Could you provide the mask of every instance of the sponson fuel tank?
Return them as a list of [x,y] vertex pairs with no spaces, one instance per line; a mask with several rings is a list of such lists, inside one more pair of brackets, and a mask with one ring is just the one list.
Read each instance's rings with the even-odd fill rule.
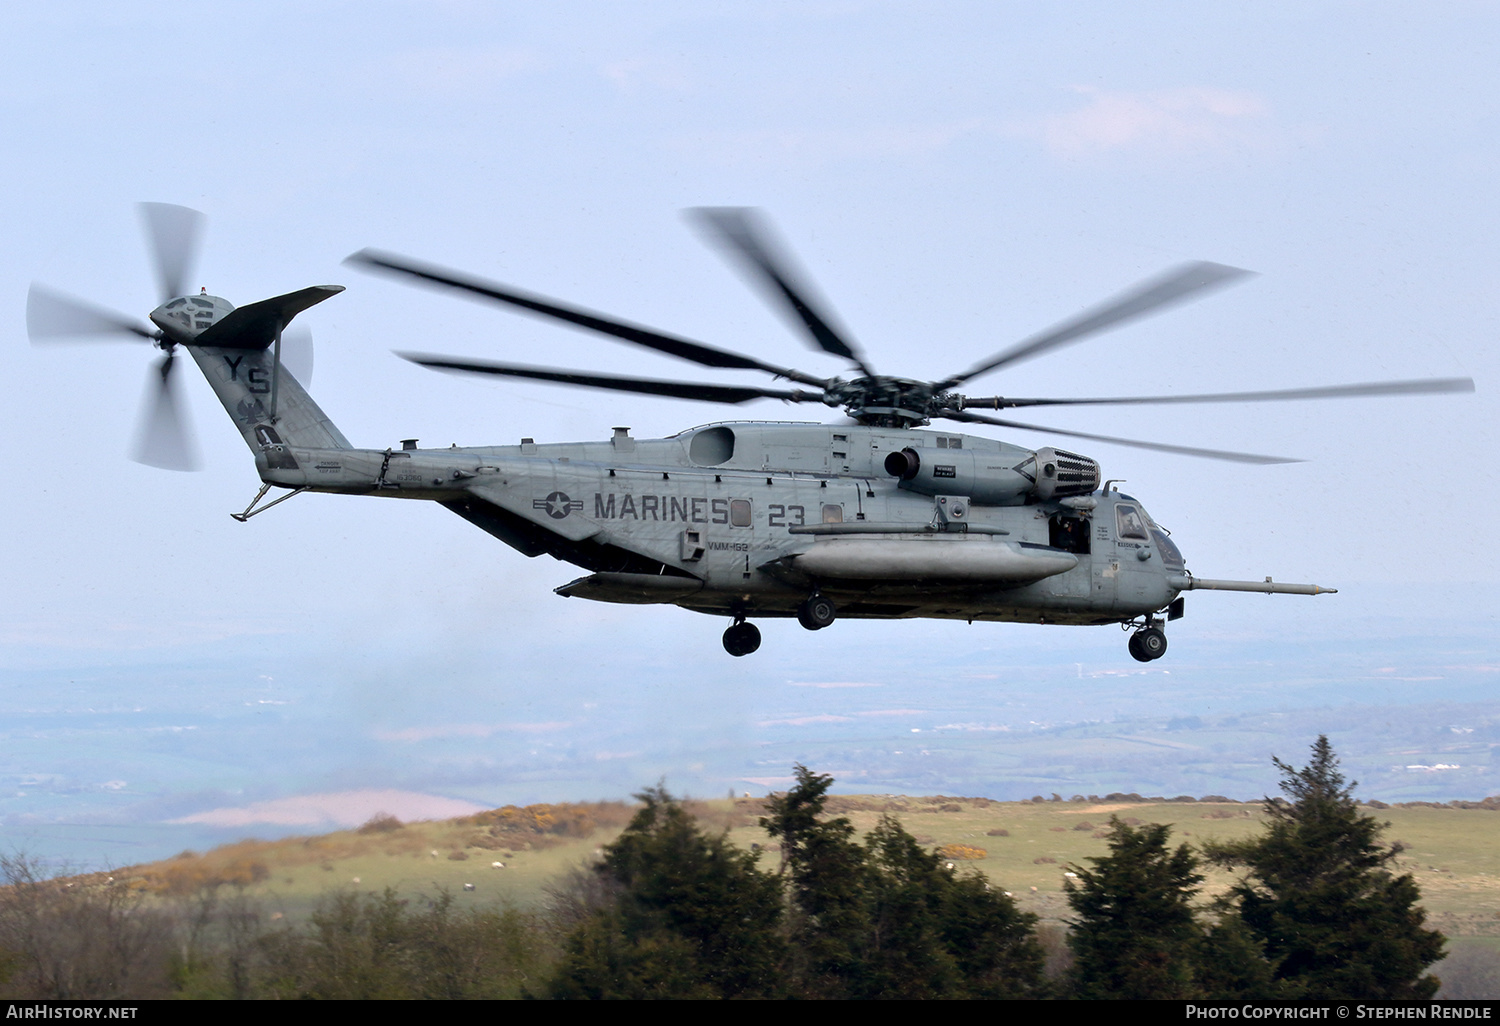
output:
[[1071,570],[1078,562],[1076,555],[1044,546],[1003,540],[987,535],[956,534],[919,537],[900,535],[820,539],[808,550],[787,560],[795,569],[816,578],[830,579],[900,581],[967,581],[987,583],[1025,584]]

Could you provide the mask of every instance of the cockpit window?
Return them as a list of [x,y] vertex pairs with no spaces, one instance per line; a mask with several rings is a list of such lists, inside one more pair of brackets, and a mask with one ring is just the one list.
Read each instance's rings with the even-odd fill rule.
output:
[[1135,507],[1126,505],[1116,505],[1117,531],[1119,539],[1128,539],[1145,541],[1149,538],[1143,517]]
[[1171,569],[1179,570],[1184,568],[1185,562],[1180,550],[1160,528],[1153,526],[1152,537],[1160,554],[1163,565]]

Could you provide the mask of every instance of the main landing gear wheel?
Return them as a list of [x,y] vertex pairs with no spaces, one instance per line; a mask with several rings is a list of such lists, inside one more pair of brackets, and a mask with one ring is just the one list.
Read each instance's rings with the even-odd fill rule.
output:
[[1162,657],[1167,649],[1167,640],[1163,631],[1156,627],[1146,627],[1134,633],[1128,643],[1129,652],[1137,661],[1148,662]]
[[751,623],[742,621],[733,624],[724,631],[723,638],[723,646],[731,656],[740,657],[753,653],[761,646],[761,633],[757,627]]
[[800,605],[797,612],[797,619],[804,628],[810,630],[820,630],[832,624],[836,617],[836,608],[832,601],[819,594],[813,594]]

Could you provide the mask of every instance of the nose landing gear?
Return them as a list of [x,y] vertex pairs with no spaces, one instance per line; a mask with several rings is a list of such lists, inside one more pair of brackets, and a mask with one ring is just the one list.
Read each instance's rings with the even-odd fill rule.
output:
[[1164,631],[1152,620],[1148,620],[1146,625],[1132,634],[1128,643],[1128,650],[1135,659],[1141,662],[1148,662],[1160,658],[1166,653],[1168,645]]
[[737,617],[733,624],[724,631],[723,638],[723,646],[731,656],[740,657],[753,653],[761,646],[761,633],[755,625]]

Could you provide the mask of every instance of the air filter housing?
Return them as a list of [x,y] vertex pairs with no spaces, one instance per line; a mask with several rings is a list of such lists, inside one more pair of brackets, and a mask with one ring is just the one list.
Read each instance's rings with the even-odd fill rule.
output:
[[1100,465],[1095,461],[1082,455],[1050,447],[1045,447],[1036,451],[1032,457],[1015,468],[1034,483],[1029,495],[1041,500],[1090,494],[1098,488],[1101,480]]

